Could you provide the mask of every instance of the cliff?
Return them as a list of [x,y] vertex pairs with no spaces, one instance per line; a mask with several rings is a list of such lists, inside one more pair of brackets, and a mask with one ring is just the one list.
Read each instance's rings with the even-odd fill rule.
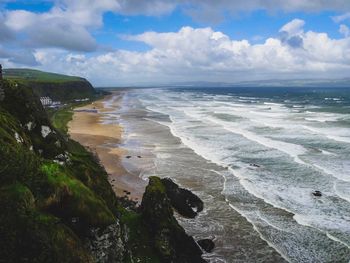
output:
[[143,199],[141,209],[126,199],[116,197],[107,179],[107,174],[92,154],[53,127],[37,96],[29,86],[16,81],[4,80],[0,82],[5,97],[0,102],[0,254],[0,262],[204,262],[201,258],[202,252],[193,238],[188,236],[173,216],[171,203],[167,195],[165,186],[161,180],[155,177],[151,179]]
[[96,162],[91,154],[85,151],[83,147],[61,135],[51,124],[38,98],[30,88],[13,82],[4,80],[2,86],[5,95],[4,100],[0,102],[0,207],[0,262],[53,262],[52,258],[56,262],[94,262],[92,255],[86,248],[84,244],[84,238],[93,228],[103,228],[118,223],[117,208],[118,202],[107,180],[107,174]]
[[150,231],[154,246],[157,252],[160,256],[163,262],[201,263],[205,262],[201,257],[202,251],[192,237],[188,236],[173,216],[173,210],[169,199],[164,181],[157,177],[149,177],[149,184],[143,197],[141,206],[142,216]]
[[48,96],[49,97],[56,101],[68,101],[76,99],[91,98],[96,94],[96,92],[90,83],[86,79],[78,77],[52,73],[29,69],[4,69],[3,75],[5,79],[13,80],[17,82],[32,88],[35,93],[40,97]]

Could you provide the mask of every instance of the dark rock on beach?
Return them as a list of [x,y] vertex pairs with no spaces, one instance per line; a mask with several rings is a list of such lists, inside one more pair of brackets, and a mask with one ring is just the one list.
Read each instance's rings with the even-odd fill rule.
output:
[[197,240],[198,245],[205,251],[209,253],[214,249],[215,245],[215,243],[210,239],[203,239],[198,241]]
[[317,191],[312,192],[313,196],[319,197],[323,196],[322,195],[321,191],[315,190]]
[[183,216],[190,218],[194,218],[197,214],[203,210],[203,203],[201,199],[190,191],[186,189],[181,188],[170,179],[168,178],[160,179],[165,187],[166,192],[172,206]]
[[174,216],[170,201],[167,195],[167,189],[166,184],[170,184],[168,180],[162,180],[157,177],[149,177],[149,183],[144,194],[141,206],[142,215],[150,230],[154,241],[154,246],[156,250],[163,262],[200,263],[207,262],[201,258],[202,251],[192,237],[187,235],[183,228],[179,225]]

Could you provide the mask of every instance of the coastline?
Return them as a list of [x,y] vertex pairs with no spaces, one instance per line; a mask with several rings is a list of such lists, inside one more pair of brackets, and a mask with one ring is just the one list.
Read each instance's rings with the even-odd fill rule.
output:
[[[264,190],[249,187],[248,181],[241,178],[256,179],[256,185],[267,184],[264,180],[276,175],[276,180],[284,176],[283,182],[290,179],[288,171],[280,168],[287,167],[296,168],[296,174],[304,175],[301,168],[282,153],[276,154],[276,150],[243,138],[235,130],[229,131],[210,122],[215,111],[220,111],[223,101],[227,107],[227,97],[233,100],[228,104],[232,110],[231,116],[241,115],[241,111],[235,110],[242,104],[249,109],[258,109],[273,119],[280,118],[266,109],[265,103],[271,103],[270,99],[252,105],[251,97],[244,99],[235,97],[230,94],[208,102],[207,97],[191,93],[178,95],[177,91],[128,90],[116,93],[87,107],[78,108],[75,113],[78,130],[70,129],[81,143],[97,153],[108,173],[114,168],[114,177],[110,176],[111,184],[117,183],[119,189],[114,189],[118,195],[124,195],[123,190],[130,191],[135,201],[135,189],[146,182],[141,179],[156,175],[160,178],[169,177],[180,186],[194,193],[204,202],[204,210],[192,221],[175,213],[176,220],[194,240],[210,239],[215,242],[215,251],[203,254],[203,258],[211,262],[229,262],[243,259],[247,262],[265,261],[272,262],[302,261],[310,257],[317,258],[312,249],[319,244],[314,240],[322,240],[329,245],[327,249],[317,247],[319,255],[325,259],[336,257],[340,259],[349,257],[347,248],[326,236],[295,221],[293,215],[282,208],[276,208],[267,200],[258,197],[256,193]],[[232,117],[229,121],[234,128],[242,120]],[[223,120],[227,121],[227,115],[216,115],[216,122]],[[277,195],[287,199],[291,196],[285,196],[286,191],[276,191]],[[255,153],[270,151],[270,156],[262,157]],[[299,243],[311,241],[309,246],[303,247]],[[257,130],[255,136],[265,137]],[[130,187],[126,187],[122,184],[125,179]],[[302,249],[302,253],[294,253],[295,249]],[[280,106],[276,103],[274,111],[278,111]],[[285,232],[283,227],[288,227],[292,231]],[[332,253],[337,249],[341,250],[341,254]],[[87,126],[83,132],[81,122]],[[220,161],[226,161],[227,167],[222,165]],[[253,115],[251,127],[255,127]],[[322,151],[309,154],[320,155]],[[268,166],[275,174],[269,173]],[[311,183],[310,189],[316,187]],[[306,192],[306,198],[311,198]],[[314,176],[312,170],[309,175]]]
[[[103,121],[106,115],[110,112],[120,108],[120,101],[122,96],[121,92],[116,91],[112,94],[83,107],[75,108],[72,120],[68,124],[68,132],[71,138],[84,146],[96,155],[104,167],[108,174],[108,179],[116,195],[122,197],[128,193],[128,198],[137,202],[141,202],[144,191],[147,183],[135,174],[128,171],[122,164],[122,158],[128,157],[128,151],[120,146],[122,141],[123,127],[117,123],[104,123]],[[112,102],[107,107],[106,101]]]

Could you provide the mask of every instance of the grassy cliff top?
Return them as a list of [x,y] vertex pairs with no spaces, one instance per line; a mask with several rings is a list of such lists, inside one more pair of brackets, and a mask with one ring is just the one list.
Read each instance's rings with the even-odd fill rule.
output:
[[37,70],[29,69],[20,69],[14,68],[12,69],[5,69],[3,70],[4,78],[7,79],[15,80],[19,81],[23,81],[48,82],[53,82],[58,83],[74,81],[81,81],[85,79],[79,77],[73,76],[64,75],[55,73],[51,73]]

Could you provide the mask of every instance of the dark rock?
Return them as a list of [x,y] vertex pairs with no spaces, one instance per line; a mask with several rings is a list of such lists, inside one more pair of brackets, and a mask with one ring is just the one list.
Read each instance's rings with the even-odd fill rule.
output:
[[[24,132],[30,141],[34,152],[39,154],[46,159],[63,159],[61,161],[66,161],[66,155],[67,147],[63,136],[55,130],[51,124],[47,114],[42,106],[38,97],[36,96],[31,88],[22,84],[18,85],[10,81],[3,80],[2,85],[5,95],[4,99],[1,103],[1,108],[11,114],[19,122],[22,127],[21,131]],[[23,142],[24,145],[29,144],[25,139]],[[19,133],[21,140],[24,137]],[[48,134],[42,132],[46,130]]]
[[139,158],[143,158],[142,157],[138,155],[137,157]]
[[311,193],[313,194],[313,195],[317,197],[321,197],[322,195],[323,194],[319,191],[317,190]]
[[160,179],[165,187],[167,195],[170,201],[172,206],[183,216],[190,218],[194,218],[197,214],[203,210],[203,203],[199,197],[194,194],[190,191],[186,189],[181,188],[169,178]]
[[118,222],[109,226],[104,229],[97,228],[91,229],[85,242],[86,247],[91,253],[96,262],[104,263],[113,262],[118,263],[125,262],[124,259],[128,250],[125,247],[125,238],[123,234],[122,228]]
[[202,251],[192,237],[187,235],[183,228],[179,225],[174,216],[170,201],[167,195],[166,188],[161,179],[153,176],[149,178],[149,183],[143,196],[141,208],[142,217],[150,231],[150,234],[154,243],[153,245],[161,258],[161,262],[201,263],[207,262],[201,258]]
[[127,159],[129,159],[133,156],[126,156]]
[[210,239],[203,239],[198,241],[197,240],[198,245],[205,251],[209,253],[214,249],[215,245],[215,243]]
[[137,203],[137,202],[131,199],[130,200],[128,195],[125,195],[121,197],[118,197],[119,204],[123,207],[129,210],[137,212],[136,211],[138,210]]
[[126,190],[123,190],[123,191],[126,195],[130,195],[132,193]]

